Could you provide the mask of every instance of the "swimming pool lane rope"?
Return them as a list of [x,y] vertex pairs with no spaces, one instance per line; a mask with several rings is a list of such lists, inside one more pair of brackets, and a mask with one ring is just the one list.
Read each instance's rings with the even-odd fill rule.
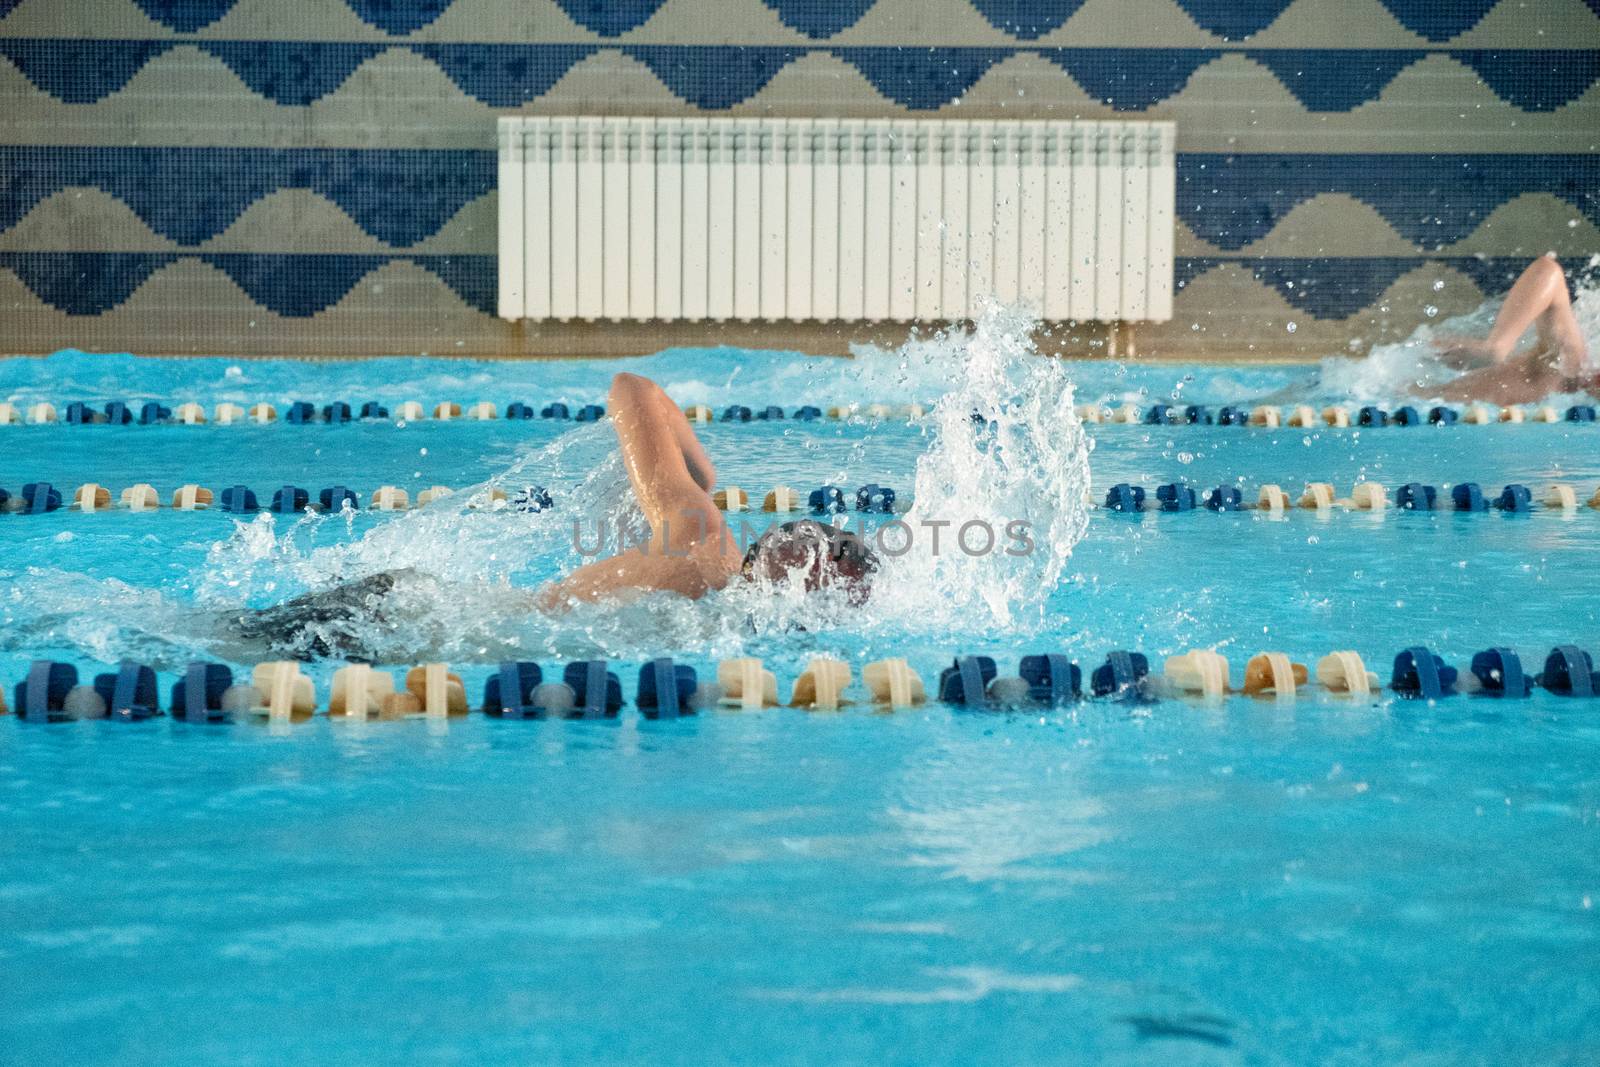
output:
[[[59,409],[47,401],[22,406],[0,401],[0,426],[77,425],[149,426],[154,425],[336,425],[367,422],[482,422],[503,418],[500,409],[489,400],[466,405],[448,401],[429,408],[414,400],[398,404],[392,409],[373,400],[357,407],[339,400],[318,406],[308,401],[296,401],[281,412],[271,403],[217,403],[210,415],[196,402],[180,403],[174,408],[151,400],[134,409],[121,400],[98,407],[76,400]],[[1474,403],[1462,409],[1438,405],[1423,411],[1406,404],[1393,409],[1342,404],[1323,407],[1223,406],[1214,413],[1203,405],[1156,404],[1145,409],[1131,403],[1115,407],[1088,403],[1077,408],[1081,420],[1087,424],[1283,428],[1348,428],[1512,424],[1595,423],[1596,407],[1578,403],[1563,410],[1547,405],[1499,407]],[[738,404],[725,407],[719,415],[706,405],[690,405],[683,410],[697,424],[835,420],[917,420],[929,410],[922,404],[896,405],[876,403],[822,407],[806,404],[788,414],[776,404],[758,408]],[[510,421],[542,420],[592,422],[606,417],[605,407],[594,403],[573,409],[560,401],[537,408],[520,401],[505,405],[503,419]]]
[[[1347,512],[1438,511],[1470,514],[1552,512],[1574,517],[1581,509],[1600,510],[1600,487],[1590,495],[1571,483],[1551,483],[1538,494],[1524,484],[1507,484],[1497,493],[1471,481],[1442,486],[1412,482],[1390,490],[1379,482],[1361,481],[1341,498],[1331,483],[1311,482],[1295,498],[1279,484],[1263,484],[1253,493],[1227,483],[1208,489],[1180,482],[1160,485],[1150,492],[1140,485],[1118,482],[1090,504],[1111,513],[1253,512],[1269,518],[1285,518],[1294,513],[1310,513],[1324,518]],[[68,496],[48,482],[30,482],[15,495],[0,487],[0,511],[17,514],[136,512],[150,514],[215,510],[229,514],[361,511],[401,512],[455,496],[446,486],[431,486],[412,495],[400,487],[385,484],[366,497],[341,484],[315,492],[288,483],[260,496],[246,485],[236,485],[215,491],[192,483],[177,488],[165,499],[153,485],[141,482],[116,494],[102,484],[84,483]],[[726,512],[806,513],[822,517],[852,513],[895,515],[907,512],[911,498],[877,482],[853,489],[826,484],[803,493],[791,487],[777,486],[758,497],[737,486],[727,486],[713,493],[714,505]],[[469,507],[540,513],[555,506],[553,495],[544,486],[532,485],[508,490],[497,486],[475,492],[466,499]]]
[[[474,711],[461,678],[444,663],[428,663],[408,669],[398,685],[390,671],[360,663],[335,670],[325,706],[313,682],[293,660],[262,663],[241,680],[223,663],[192,662],[172,686],[163,706],[155,669],[130,660],[82,685],[75,664],[37,659],[13,691],[15,714],[26,723],[46,723],[90,719],[140,721],[167,715],[193,724],[261,720],[284,724],[309,719],[318,714],[355,719],[460,716]],[[959,656],[939,674],[931,695],[938,702],[974,710],[1023,711],[1069,706],[1088,697],[1136,702],[1175,698],[1216,701],[1235,694],[1290,703],[1301,696],[1372,700],[1383,692],[1380,680],[1353,650],[1334,651],[1318,660],[1314,672],[1282,651],[1263,651],[1248,659],[1236,688],[1229,660],[1214,650],[1195,650],[1167,658],[1159,675],[1143,653],[1115,650],[1085,678],[1081,666],[1065,655],[1046,653],[1020,656],[1016,675],[1002,675],[990,656]],[[1515,651],[1503,646],[1477,652],[1461,671],[1419,644],[1395,655],[1387,689],[1402,698],[1438,700],[1459,694],[1526,699],[1536,686],[1554,695],[1591,699],[1600,693],[1600,679],[1589,652],[1575,645],[1558,645],[1545,658],[1542,671],[1530,674]],[[516,719],[610,719],[618,716],[625,702],[619,674],[607,660],[566,663],[557,681],[546,681],[540,664],[528,661],[502,663],[488,676],[475,710],[492,717]],[[694,667],[664,657],[639,666],[633,704],[646,719],[673,719],[712,709],[755,711],[780,705],[777,677],[755,657],[719,662],[714,681],[702,683]],[[813,658],[790,686],[789,707],[834,712],[852,703],[902,708],[926,704],[931,692],[904,658],[866,663],[859,692],[849,664],[821,655]]]

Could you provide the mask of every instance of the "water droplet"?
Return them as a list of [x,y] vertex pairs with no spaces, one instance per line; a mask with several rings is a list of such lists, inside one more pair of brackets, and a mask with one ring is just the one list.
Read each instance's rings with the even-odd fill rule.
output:
[[1286,326],[1287,332],[1292,333],[1296,332],[1297,328],[1297,323],[1293,321],[1289,321]]
[[1432,318],[1437,316],[1439,309],[1433,305],[1427,305],[1424,310],[1426,316]]

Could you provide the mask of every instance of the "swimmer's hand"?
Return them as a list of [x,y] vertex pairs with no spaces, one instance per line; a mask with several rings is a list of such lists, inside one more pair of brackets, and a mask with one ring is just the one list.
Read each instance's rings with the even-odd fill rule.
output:
[[566,614],[575,606],[576,602],[570,591],[565,588],[565,582],[550,582],[539,590],[535,598],[535,605],[538,611],[547,615],[559,615]]

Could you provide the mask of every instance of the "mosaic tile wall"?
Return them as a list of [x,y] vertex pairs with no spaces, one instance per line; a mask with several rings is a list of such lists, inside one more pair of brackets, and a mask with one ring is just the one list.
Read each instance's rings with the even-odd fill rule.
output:
[[1140,352],[1158,358],[1305,356],[1357,349],[1501,292],[1529,257],[1553,249],[1576,267],[1600,248],[1600,0],[93,0],[0,0],[0,352],[45,352],[64,346],[151,353],[540,355],[652,350],[664,343],[732,342],[835,351],[870,328],[504,323],[495,317],[495,116],[500,113],[1165,118],[1178,122],[1178,298],[1173,322],[1139,329]]

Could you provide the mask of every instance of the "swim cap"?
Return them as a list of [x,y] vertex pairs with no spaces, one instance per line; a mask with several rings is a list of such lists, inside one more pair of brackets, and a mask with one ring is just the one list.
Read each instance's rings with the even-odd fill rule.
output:
[[763,579],[776,583],[786,582],[798,573],[807,592],[842,584],[851,603],[857,605],[864,603],[871,592],[871,577],[879,567],[877,558],[857,534],[812,519],[784,523],[765,532],[745,553],[740,573],[748,579]]

